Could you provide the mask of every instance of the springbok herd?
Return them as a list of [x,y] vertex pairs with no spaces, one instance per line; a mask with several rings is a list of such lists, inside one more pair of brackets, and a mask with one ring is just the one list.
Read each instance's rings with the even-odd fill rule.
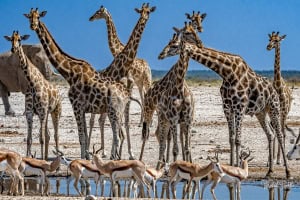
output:
[[[0,148],[0,170],[10,176],[11,182],[8,194],[19,195],[19,185],[21,185],[21,194],[24,195],[24,175],[39,175],[43,195],[49,193],[49,181],[46,173],[58,170],[61,163],[67,166],[75,179],[74,186],[79,195],[83,195],[77,186],[81,178],[85,180],[94,179],[97,186],[101,185],[102,197],[106,178],[111,180],[111,196],[116,196],[116,183],[121,180],[130,180],[133,197],[157,197],[156,182],[164,175],[168,176],[168,185],[171,189],[173,198],[176,198],[176,184],[182,180],[187,180],[187,186],[184,190],[184,196],[189,195],[192,181],[201,200],[206,186],[212,183],[211,192],[214,199],[216,199],[214,190],[219,182],[234,184],[236,198],[240,199],[240,183],[248,177],[248,162],[254,158],[250,156],[250,150],[241,149],[241,136],[242,120],[245,115],[256,116],[267,137],[269,150],[268,165],[269,169],[266,177],[272,177],[275,157],[275,140],[278,141],[277,164],[283,159],[287,179],[291,178],[287,160],[300,158],[299,134],[293,149],[286,154],[285,145],[286,130],[291,131],[285,122],[291,106],[291,93],[280,73],[280,43],[286,36],[280,36],[278,32],[269,34],[269,43],[266,50],[275,49],[274,80],[269,80],[256,74],[240,56],[205,47],[197,34],[203,31],[202,22],[207,15],[194,12],[186,15],[188,22],[184,22],[184,28],[173,28],[175,32],[167,45],[159,55],[159,59],[179,55],[178,60],[161,80],[152,83],[151,71],[147,62],[136,57],[138,46],[150,15],[156,8],[144,3],[141,8],[134,9],[140,16],[130,36],[127,44],[123,45],[118,38],[111,14],[102,5],[89,20],[104,19],[106,22],[110,49],[115,59],[104,71],[97,72],[88,62],[70,56],[61,49],[46,26],[41,20],[48,12],[34,9],[24,16],[29,19],[30,28],[36,32],[46,55],[53,66],[69,84],[69,97],[77,123],[81,158],[69,161],[59,149],[59,121],[62,109],[61,98],[55,83],[50,83],[27,56],[20,42],[30,36],[14,31],[11,36],[4,36],[11,44],[11,54],[17,56],[19,60],[18,67],[22,70],[27,83],[25,93],[25,112],[28,131],[26,157],[22,157],[18,152],[4,148]],[[190,142],[193,138],[190,133],[194,118],[195,104],[193,94],[184,80],[190,58],[216,72],[224,80],[220,89],[224,113],[228,123],[230,150],[230,165],[220,164],[217,153],[214,157],[209,157],[210,162],[206,167],[192,162]],[[137,101],[141,107],[142,147],[139,161],[135,158],[131,150],[129,119],[130,101]],[[147,166],[142,160],[145,144],[149,136],[149,127],[152,121],[155,110],[159,121],[155,134],[159,144],[159,152],[157,165],[155,169]],[[102,141],[101,148],[90,152],[91,142],[91,130],[88,135],[85,114],[92,113],[90,124],[93,126],[96,114],[101,114],[99,119]],[[104,121],[108,116],[113,134],[113,139],[110,160],[103,161],[99,152],[104,152]],[[40,123],[39,139],[41,147],[41,159],[31,157],[33,118],[34,113],[38,116]],[[56,157],[52,162],[48,162],[49,136],[47,124],[49,112],[51,114],[54,130]],[[122,159],[122,144],[127,137],[129,160]],[[180,128],[181,151],[183,160],[178,160],[177,124]],[[141,102],[131,96],[133,84],[137,85],[141,98]],[[173,140],[173,162],[169,162],[170,140]],[[14,114],[7,102],[3,100],[7,115]],[[200,180],[207,176],[207,180],[200,191]],[[95,193],[98,195],[98,186]]]

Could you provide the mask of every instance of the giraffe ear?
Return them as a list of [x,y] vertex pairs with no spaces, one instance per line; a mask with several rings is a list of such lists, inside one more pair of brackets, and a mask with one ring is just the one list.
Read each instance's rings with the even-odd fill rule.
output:
[[187,19],[191,19],[191,17],[189,13],[185,13],[185,14],[187,18]]
[[12,39],[12,37],[8,36],[4,36],[5,39],[9,41],[13,40]]
[[204,12],[201,16],[202,20],[206,17],[207,14],[205,13]]
[[178,35],[181,31],[179,28],[173,27],[173,29]]
[[23,14],[26,18],[30,18],[30,14]]
[[43,11],[40,13],[40,17],[44,17],[47,13],[47,11]]
[[141,10],[137,8],[135,8],[135,10],[137,13],[141,13]]
[[154,5],[150,10],[150,12],[154,12],[156,9],[156,7]]
[[286,36],[287,35],[284,35],[279,38],[282,40],[284,40]]
[[26,40],[31,36],[29,35],[23,35],[22,37],[21,35],[21,40]]

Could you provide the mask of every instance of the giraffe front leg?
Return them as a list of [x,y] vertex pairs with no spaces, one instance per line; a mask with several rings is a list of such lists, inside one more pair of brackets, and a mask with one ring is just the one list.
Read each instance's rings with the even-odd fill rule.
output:
[[45,158],[47,161],[48,157],[49,149],[50,136],[50,132],[48,128],[48,124],[47,126],[48,123],[46,120],[45,136]]
[[126,132],[127,140],[128,148],[129,158],[130,160],[134,160],[135,158],[132,152],[131,146],[130,133],[129,117],[130,101],[128,101],[125,107],[125,113],[124,111],[125,116],[125,120]]
[[88,149],[89,149],[91,141],[92,134],[94,126],[95,118],[96,114],[94,114],[92,113],[90,118],[89,125],[90,126],[89,129],[88,144],[87,143]]
[[228,126],[229,134],[230,153],[230,165],[233,166],[234,164],[234,160],[235,144],[235,130],[234,126],[235,126],[234,120],[234,116],[233,112],[229,109],[226,108],[225,105],[223,105],[225,117],[226,117]]
[[110,159],[117,160],[119,156],[118,154],[119,148],[119,130],[116,113],[114,109],[110,107],[108,112],[108,116],[111,124],[113,135],[113,139],[111,153]]
[[[177,160],[178,152],[179,147],[178,149],[177,133],[177,123],[174,123],[174,124],[170,126],[169,132],[168,134],[170,138],[168,138],[168,142],[169,144],[172,137],[173,137],[173,161],[176,161]],[[169,163],[168,159],[167,162],[168,163]]]
[[169,163],[170,157],[169,153],[170,151],[170,145],[172,138],[172,134],[173,134],[171,130],[171,128],[168,132],[167,140],[167,144],[166,157],[166,162]]
[[61,106],[61,102],[59,102],[56,106],[56,108],[51,112],[51,116],[54,130],[54,137],[55,141],[56,149],[59,150],[59,133],[58,135],[59,122],[61,115],[61,110],[62,112]]
[[40,135],[39,140],[41,148],[41,159],[45,160],[45,136],[46,122],[45,118],[42,118],[41,116],[40,123]]
[[32,140],[32,134],[33,118],[33,113],[30,111],[26,111],[27,128],[27,145],[26,156],[29,157],[31,156],[31,152]]
[[164,157],[166,146],[166,137],[169,131],[170,126],[167,126],[167,122],[164,121],[166,120],[160,120],[161,124],[160,122],[159,135],[158,134],[159,142],[159,155],[158,162],[156,168],[158,170],[160,169],[160,165],[161,161],[165,160],[164,159]]
[[235,115],[235,139],[236,153],[235,151],[236,155],[236,161],[235,165],[238,166],[240,165],[240,159],[241,143],[241,131],[243,116],[244,111],[242,110]]
[[32,137],[33,117],[33,101],[31,93],[27,91],[25,95],[25,110],[27,125],[27,145],[26,156],[29,157],[31,156]]
[[101,114],[98,120],[99,126],[100,126],[101,142],[101,148],[99,149],[102,149],[102,158],[106,158],[107,157],[105,149],[104,133],[104,128],[105,122],[107,115],[107,113],[102,113],[104,114]]
[[89,158],[89,156],[87,152],[86,151],[87,143],[87,139],[86,137],[87,133],[85,119],[85,113],[80,110],[80,106],[74,105],[73,104],[73,108],[75,117],[77,123],[78,131],[79,140],[81,151],[81,159]]

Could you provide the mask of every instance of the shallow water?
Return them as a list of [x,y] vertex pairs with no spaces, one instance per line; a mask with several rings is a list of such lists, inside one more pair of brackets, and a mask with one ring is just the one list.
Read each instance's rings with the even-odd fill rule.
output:
[[[284,181],[275,181],[277,182],[269,181],[246,181],[242,183],[241,190],[241,199],[245,200],[262,199],[277,199],[300,200],[300,183],[288,183]],[[67,183],[66,178],[50,178],[51,186],[51,193],[56,194],[67,195]],[[226,185],[221,183],[216,187],[215,192],[217,199],[230,199],[228,189]],[[184,183],[180,182],[176,187],[177,193],[177,198],[181,198],[182,194],[182,190]],[[204,199],[212,199],[212,196],[210,192],[210,184],[205,190]],[[70,195],[73,196],[78,194],[73,186],[74,181],[72,180],[70,184]],[[109,196],[110,182],[106,180],[104,196]],[[160,197],[163,182],[157,182],[158,196]],[[95,185],[93,180],[90,181],[91,187],[91,194],[95,195]],[[123,192],[124,183],[125,182],[121,181],[121,191]],[[56,186],[58,182],[59,179],[59,187],[57,188]],[[98,194],[100,194],[100,189],[98,189]],[[196,194],[196,199],[198,199],[198,194]],[[201,181],[201,187],[203,184]],[[79,187],[80,190],[80,184]]]

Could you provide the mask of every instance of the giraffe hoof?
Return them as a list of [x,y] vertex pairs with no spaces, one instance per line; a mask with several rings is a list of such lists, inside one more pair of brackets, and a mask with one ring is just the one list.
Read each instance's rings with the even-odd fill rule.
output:
[[293,178],[291,175],[290,171],[288,169],[286,172],[286,177],[288,180],[292,180]]
[[10,110],[6,112],[5,111],[5,115],[13,117],[15,117],[15,112]]
[[267,179],[269,179],[273,177],[273,171],[268,171],[268,172],[265,177]]
[[134,156],[130,156],[129,159],[130,160],[136,160]]

